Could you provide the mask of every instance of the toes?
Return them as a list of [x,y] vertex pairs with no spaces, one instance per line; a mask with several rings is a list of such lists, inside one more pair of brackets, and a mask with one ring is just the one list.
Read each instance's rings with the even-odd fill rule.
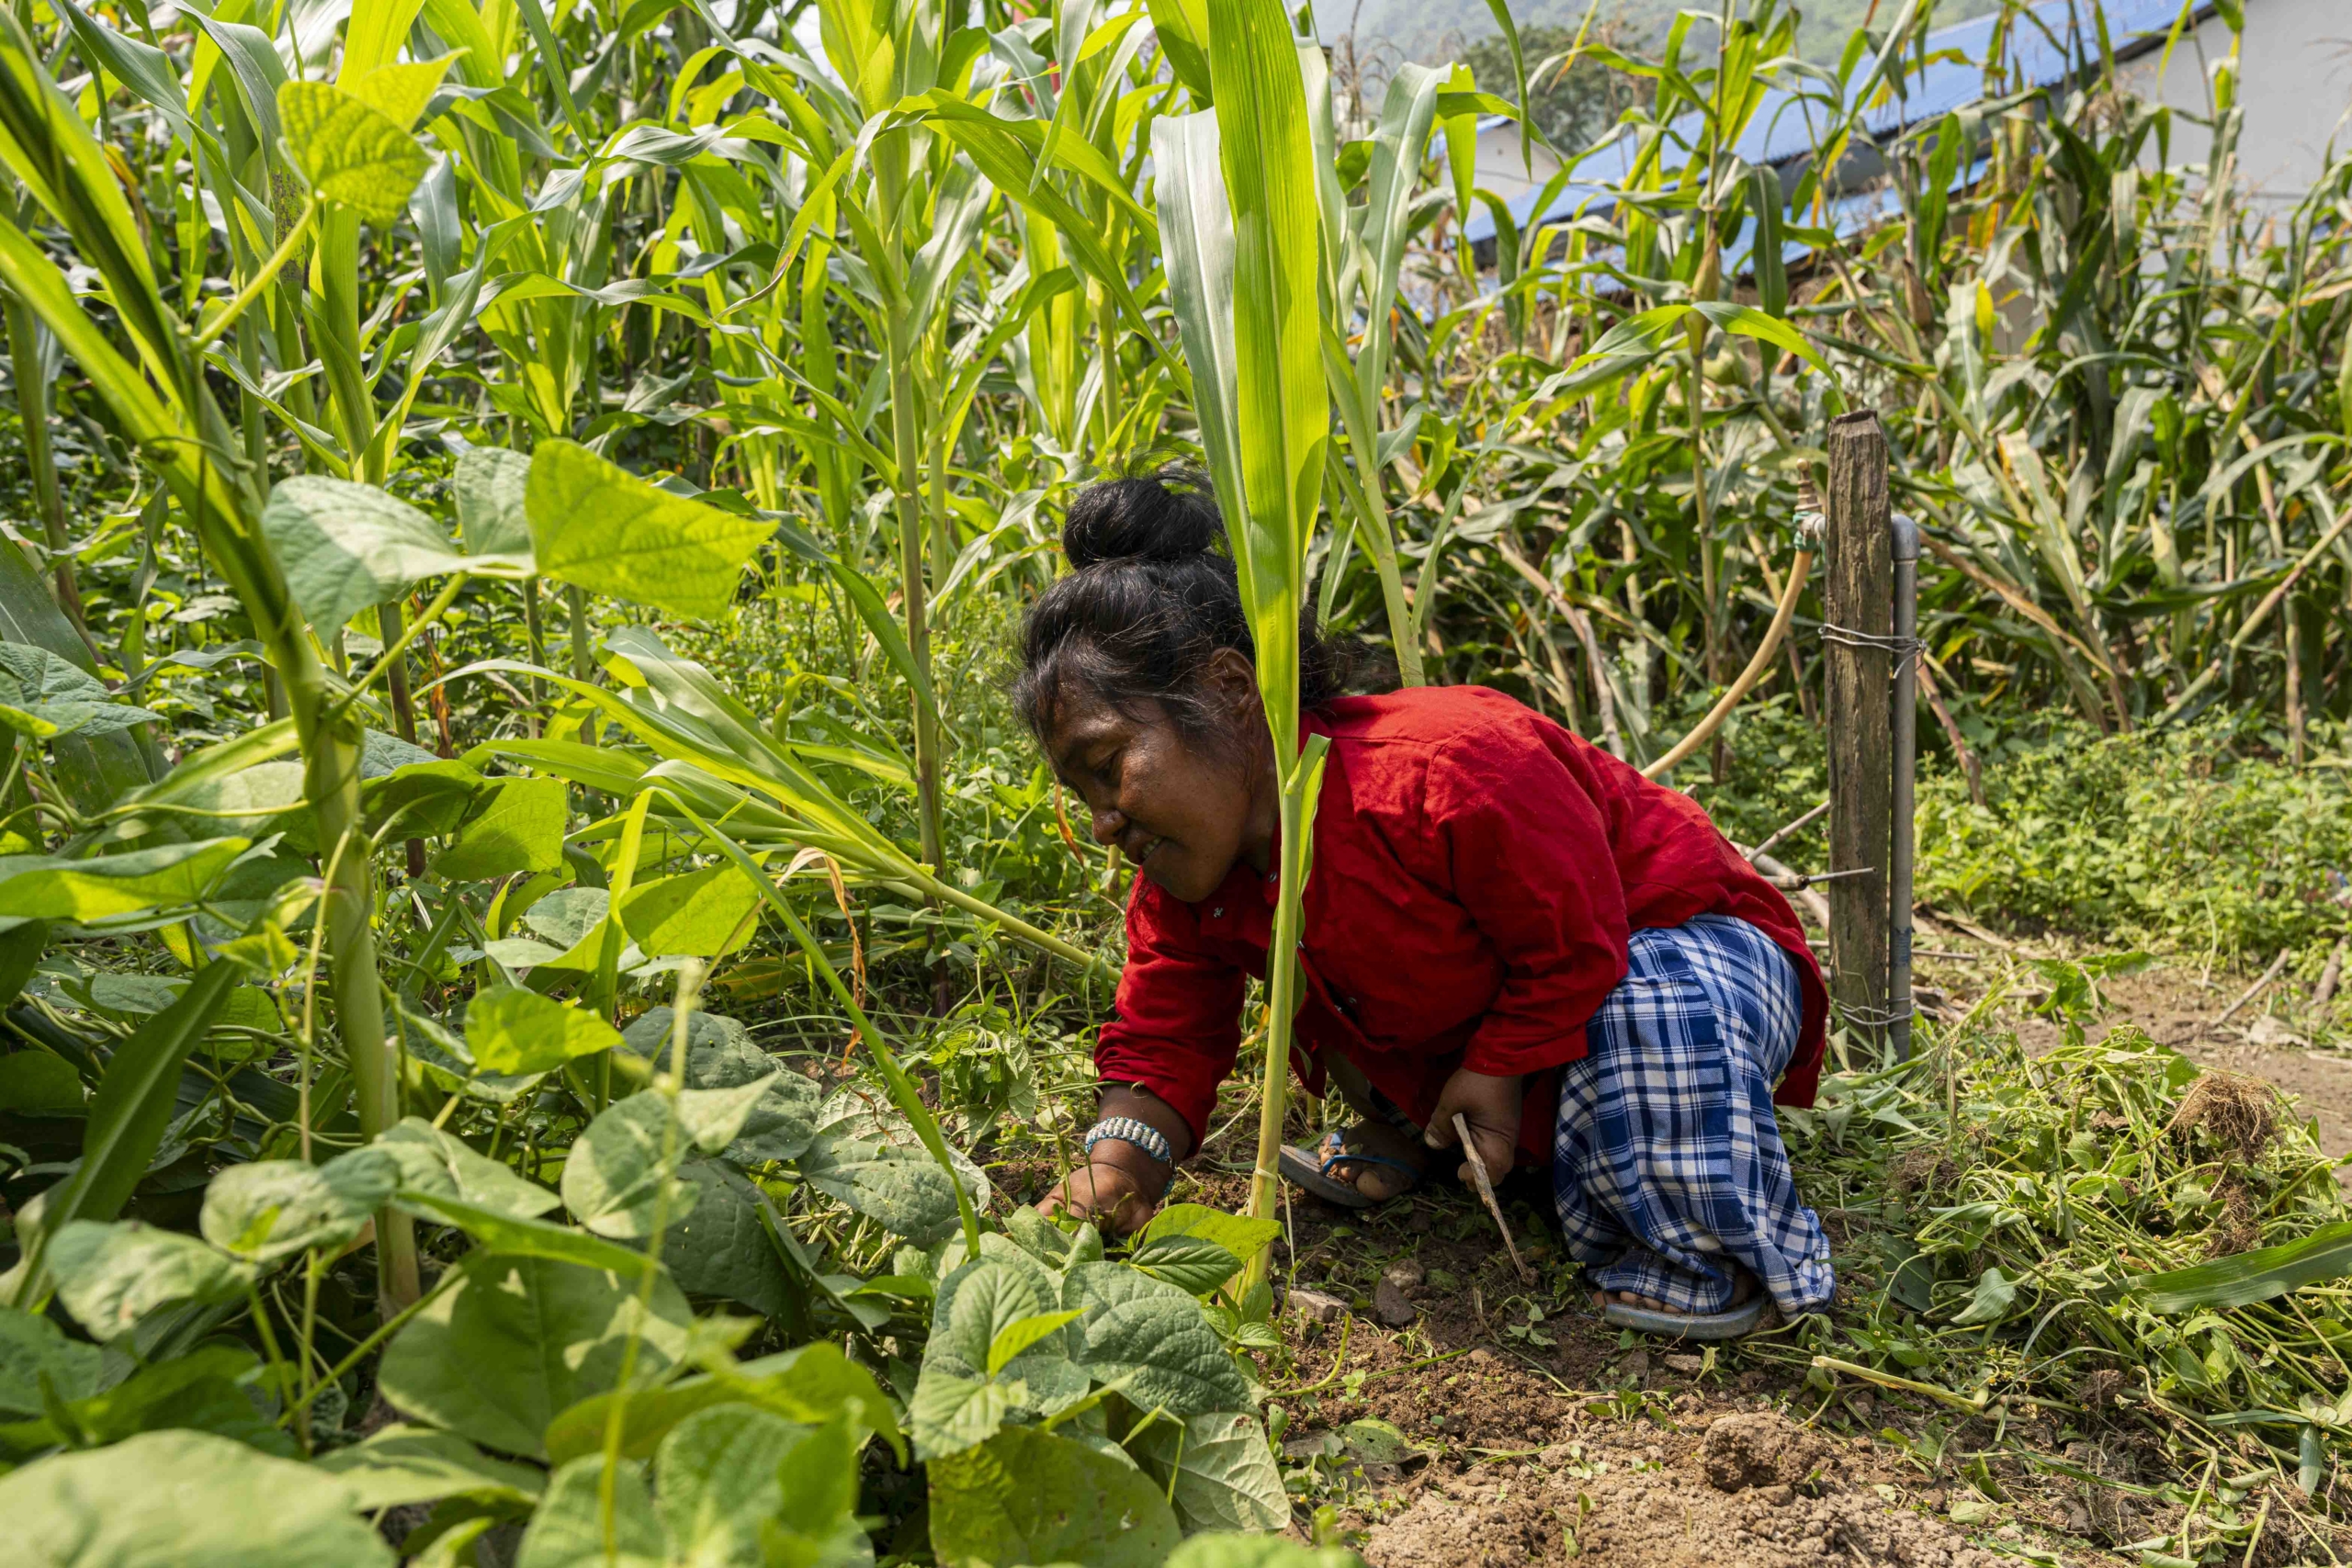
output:
[[1352,1185],[1363,1195],[1376,1201],[1385,1201],[1404,1190],[1407,1184],[1400,1174],[1382,1167],[1366,1165],[1358,1168]]

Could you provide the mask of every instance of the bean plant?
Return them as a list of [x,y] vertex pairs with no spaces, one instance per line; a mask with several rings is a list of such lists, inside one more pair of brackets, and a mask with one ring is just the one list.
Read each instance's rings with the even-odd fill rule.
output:
[[[552,6],[537,0],[229,0],[201,7],[27,0],[0,13],[0,273],[25,525],[0,552],[0,1147],[12,1243],[0,1314],[0,1516],[35,1562],[1340,1562],[1340,1553],[1249,1540],[1293,1520],[1260,1405],[1283,1360],[1269,1262],[1296,972],[1278,963],[1250,1012],[1257,1132],[1246,1213],[1175,1201],[1125,1244],[1021,1206],[1071,1165],[1133,871],[1089,842],[999,696],[1021,604],[1058,572],[1057,522],[1079,486],[1173,459],[1205,467],[1239,568],[1282,796],[1278,949],[1297,941],[1323,752],[1300,738],[1296,627],[1311,613],[1379,680],[1498,683],[1657,776],[1737,772],[1743,713],[1810,697],[1817,611],[1791,526],[1828,416],[1876,405],[1925,534],[1923,690],[1959,762],[1992,718],[2063,705],[2108,732],[2275,711],[2277,751],[2299,763],[2341,737],[2352,359],[2343,161],[2287,216],[2259,223],[2234,194],[2235,54],[2200,117],[2132,98],[2100,32],[2055,86],[2012,81],[2006,41],[2044,19],[2012,6],[1970,108],[1906,118],[1931,4],[1825,62],[1801,56],[1791,6],[1730,0],[1632,54],[1589,39],[1531,62],[1499,5],[1512,80],[1483,87],[1449,62],[1350,83],[1272,0],[838,0]],[[1596,67],[1640,84],[1600,146],[1559,148],[1533,221],[1475,181],[1477,125]],[[1755,131],[1795,115],[1811,155],[1751,167]]]

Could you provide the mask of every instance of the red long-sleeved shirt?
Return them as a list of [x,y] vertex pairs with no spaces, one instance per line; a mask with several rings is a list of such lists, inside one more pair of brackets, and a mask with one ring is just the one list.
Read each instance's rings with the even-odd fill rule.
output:
[[[1818,967],[1788,902],[1732,848],[1699,807],[1498,692],[1464,685],[1339,699],[1308,716],[1302,729],[1330,738],[1302,923],[1305,996],[1295,1021],[1294,1065],[1319,1093],[1322,1053],[1336,1052],[1423,1125],[1453,1070],[1531,1075],[1520,1137],[1521,1163],[1549,1163],[1556,1067],[1586,1055],[1585,1025],[1626,973],[1628,934],[1718,912],[1756,925],[1795,960],[1804,997],[1804,1035],[1774,1099],[1811,1105],[1823,1060],[1827,998]],[[1188,905],[1138,876],[1127,911],[1129,958],[1094,1055],[1102,1079],[1140,1085],[1182,1113],[1199,1144],[1219,1085],[1237,1061],[1245,977],[1264,976],[1277,883],[1242,862],[1205,902]]]

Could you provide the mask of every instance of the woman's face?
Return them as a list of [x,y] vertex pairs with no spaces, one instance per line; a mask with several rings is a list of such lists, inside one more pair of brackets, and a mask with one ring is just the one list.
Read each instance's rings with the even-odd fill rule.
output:
[[[1257,785],[1267,768],[1251,765],[1259,747],[1237,756],[1186,736],[1161,705],[1150,703],[1130,716],[1091,694],[1069,693],[1059,701],[1045,750],[1062,782],[1083,799],[1091,814],[1092,837],[1100,843],[1115,846],[1152,882],[1181,901],[1200,902],[1209,897],[1245,854],[1263,870],[1273,823],[1271,794]],[[1255,713],[1254,688],[1246,660],[1238,660],[1243,682],[1235,718]],[[1227,697],[1230,672],[1211,682],[1212,698]],[[1238,733],[1262,739],[1246,727]]]

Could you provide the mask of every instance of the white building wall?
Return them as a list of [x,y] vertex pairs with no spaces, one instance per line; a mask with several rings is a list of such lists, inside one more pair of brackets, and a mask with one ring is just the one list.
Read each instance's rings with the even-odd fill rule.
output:
[[[2238,155],[2239,182],[2261,200],[2289,207],[2301,200],[2325,167],[2331,140],[2339,154],[2352,146],[2352,0],[2245,0],[2239,95],[2245,112]],[[2229,30],[2217,17],[2183,35],[2158,81],[2161,49],[2125,63],[2120,73],[2133,90],[2185,111],[2205,114],[2209,66],[2229,53]],[[2175,121],[2169,158],[2175,164],[2204,162],[2210,137],[2202,126]]]

